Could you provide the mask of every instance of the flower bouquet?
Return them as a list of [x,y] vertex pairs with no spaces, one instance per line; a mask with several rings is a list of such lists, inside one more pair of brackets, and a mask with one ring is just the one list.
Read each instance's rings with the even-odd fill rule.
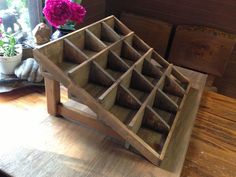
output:
[[68,0],[46,0],[45,6],[43,10],[43,14],[44,14],[47,20],[51,25],[57,29],[61,29],[68,30],[72,31],[75,30],[75,25],[82,23],[85,16],[86,12],[85,8],[81,5],[80,6],[81,0],[76,0],[72,1]]

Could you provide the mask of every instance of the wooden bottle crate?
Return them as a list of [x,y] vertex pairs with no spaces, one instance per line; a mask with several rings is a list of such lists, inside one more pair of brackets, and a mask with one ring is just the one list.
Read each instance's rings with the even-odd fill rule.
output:
[[132,149],[138,152],[155,165],[159,165],[161,161],[165,158],[165,154],[176,126],[179,119],[185,119],[181,115],[182,108],[190,88],[190,83],[188,79],[178,71],[173,65],[169,63],[123,24],[113,16],[111,16],[84,28],[34,50],[34,55],[41,65],[43,73],[46,79],[46,89],[53,89],[53,95],[48,95],[49,113],[53,115],[66,115],[66,109],[58,111],[58,105],[60,101],[58,94],[58,82],[64,85],[68,90],[70,97],[78,102],[87,105],[91,110],[95,112],[98,118],[94,121],[87,120],[79,113],[71,113],[69,117],[76,117],[89,126],[102,130],[112,136],[116,137],[124,142],[126,148]]

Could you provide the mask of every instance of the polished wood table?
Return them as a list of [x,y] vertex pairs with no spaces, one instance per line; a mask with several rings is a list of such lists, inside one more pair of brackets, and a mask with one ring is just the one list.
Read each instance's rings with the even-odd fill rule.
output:
[[[140,156],[126,150],[106,136],[86,127],[70,122],[64,119],[58,119],[48,115],[46,107],[46,99],[44,90],[36,88],[30,88],[0,95],[0,137],[1,141],[0,152],[0,169],[13,176],[17,176],[21,177],[28,176],[84,176],[110,177],[123,176],[131,177],[160,176],[167,171],[162,171]],[[229,176],[235,173],[235,169],[235,136],[236,132],[235,127],[235,101],[226,97],[218,97],[212,93],[207,92],[204,95],[195,126],[194,131],[182,174],[182,176],[217,176],[212,171]],[[194,87],[203,86],[206,78],[203,74],[197,77],[195,72],[186,71],[188,75],[194,82]],[[212,120],[214,116],[208,117],[210,111],[215,112],[216,120]],[[168,176],[172,177],[174,173],[169,173]],[[200,115],[206,115],[202,119]],[[223,116],[223,120],[218,117]]]
[[236,177],[236,100],[213,92],[205,92],[203,95],[199,111],[196,120],[187,154],[182,174],[183,177]]

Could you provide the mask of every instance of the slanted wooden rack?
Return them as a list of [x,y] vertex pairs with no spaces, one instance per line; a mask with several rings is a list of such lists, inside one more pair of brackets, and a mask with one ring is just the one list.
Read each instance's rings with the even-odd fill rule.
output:
[[[134,149],[154,164],[158,165],[160,161],[164,159],[167,148],[169,144],[178,120],[182,118],[181,115],[182,108],[190,88],[189,80],[163,58],[123,24],[113,16],[111,16],[84,28],[34,50],[34,55],[41,65],[42,70],[45,80],[47,97],[48,111],[51,115],[59,115],[80,121],[90,127],[95,128],[124,142],[126,148]],[[97,114],[96,120],[89,114],[85,115],[75,109],[69,109],[67,106],[60,103],[60,83],[64,85],[68,90],[70,98],[78,102],[86,105]]]

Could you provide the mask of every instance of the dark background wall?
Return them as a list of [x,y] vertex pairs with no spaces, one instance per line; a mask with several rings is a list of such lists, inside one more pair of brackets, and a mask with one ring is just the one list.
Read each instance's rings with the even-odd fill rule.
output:
[[88,24],[92,23],[105,17],[106,9],[106,0],[83,0],[82,3],[82,4],[86,9],[87,10],[87,14],[84,21],[86,22],[82,24],[84,25],[82,26],[84,26]]
[[225,1],[219,0],[147,0],[149,1],[133,0],[120,1],[118,0],[107,0],[107,13],[110,14],[120,15],[121,11],[131,12],[150,17],[156,18],[175,24],[191,24],[204,25],[224,30],[228,32],[232,32],[236,33],[236,25],[235,21],[236,11],[236,0],[223,0]]
[[[154,18],[168,22],[174,24],[188,24],[201,25],[211,27],[222,30],[226,32],[236,34],[236,1],[234,0],[173,0],[150,0],[146,1],[136,0],[128,0],[124,1],[116,0],[106,0],[106,15],[110,15],[113,14],[119,17],[122,12],[127,12]],[[225,73],[222,78],[217,78],[215,84],[218,88],[220,93],[236,98],[236,48],[231,57],[226,69]]]

